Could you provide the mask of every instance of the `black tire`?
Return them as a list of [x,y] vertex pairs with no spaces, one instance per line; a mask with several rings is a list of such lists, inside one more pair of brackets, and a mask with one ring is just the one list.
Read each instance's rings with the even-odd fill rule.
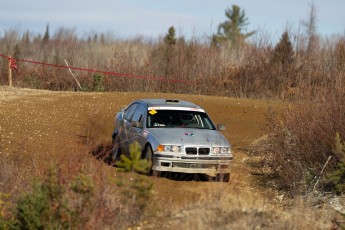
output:
[[161,171],[156,171],[151,169],[151,175],[155,177],[160,177],[161,175]]
[[158,177],[159,177],[161,173],[160,171],[156,171],[152,170],[153,162],[153,153],[152,149],[150,145],[147,145],[145,148],[144,155],[144,159],[146,159],[147,160],[149,164],[148,175],[152,175]]
[[119,139],[120,138],[116,137],[114,139],[113,137],[112,145],[112,149],[108,158],[108,164],[112,165],[114,166],[116,162],[120,160],[121,154],[122,153],[119,143]]
[[109,164],[115,166],[116,162],[120,160],[121,158],[121,148],[115,148],[113,147],[111,154],[111,156],[109,158]]
[[229,182],[230,178],[230,173],[219,173],[221,174],[217,174],[216,179],[216,181],[221,182]]

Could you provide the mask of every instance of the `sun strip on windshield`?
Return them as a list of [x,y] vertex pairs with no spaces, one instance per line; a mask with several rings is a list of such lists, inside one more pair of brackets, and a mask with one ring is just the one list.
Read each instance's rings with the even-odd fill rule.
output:
[[149,111],[154,110],[152,111],[159,110],[178,110],[187,111],[191,111],[206,112],[202,109],[197,108],[185,107],[148,107],[148,109]]

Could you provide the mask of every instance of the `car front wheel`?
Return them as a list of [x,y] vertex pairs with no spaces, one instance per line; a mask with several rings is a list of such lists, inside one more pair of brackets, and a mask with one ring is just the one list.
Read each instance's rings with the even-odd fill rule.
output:
[[144,158],[145,159],[146,159],[149,165],[148,174],[148,175],[159,176],[160,176],[160,171],[158,171],[152,170],[153,162],[153,153],[152,149],[150,145],[148,145],[145,147]]
[[229,182],[230,178],[230,173],[219,173],[221,174],[217,174],[216,179],[216,181],[221,182]]

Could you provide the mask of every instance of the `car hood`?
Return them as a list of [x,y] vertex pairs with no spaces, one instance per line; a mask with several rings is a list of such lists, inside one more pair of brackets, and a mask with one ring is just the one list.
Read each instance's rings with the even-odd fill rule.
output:
[[225,138],[225,137],[216,130],[199,129],[183,128],[152,128],[148,130],[150,134],[155,136],[159,143],[164,144],[171,144],[194,145],[203,145],[207,146],[209,145],[216,146],[214,145],[225,146],[230,146],[229,142]]

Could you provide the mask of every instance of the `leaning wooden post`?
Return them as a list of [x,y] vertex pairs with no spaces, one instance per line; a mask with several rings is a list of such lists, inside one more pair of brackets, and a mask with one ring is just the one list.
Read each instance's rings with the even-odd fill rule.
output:
[[8,74],[9,86],[12,86],[12,71],[11,64],[12,60],[11,55],[9,55],[8,68]]

